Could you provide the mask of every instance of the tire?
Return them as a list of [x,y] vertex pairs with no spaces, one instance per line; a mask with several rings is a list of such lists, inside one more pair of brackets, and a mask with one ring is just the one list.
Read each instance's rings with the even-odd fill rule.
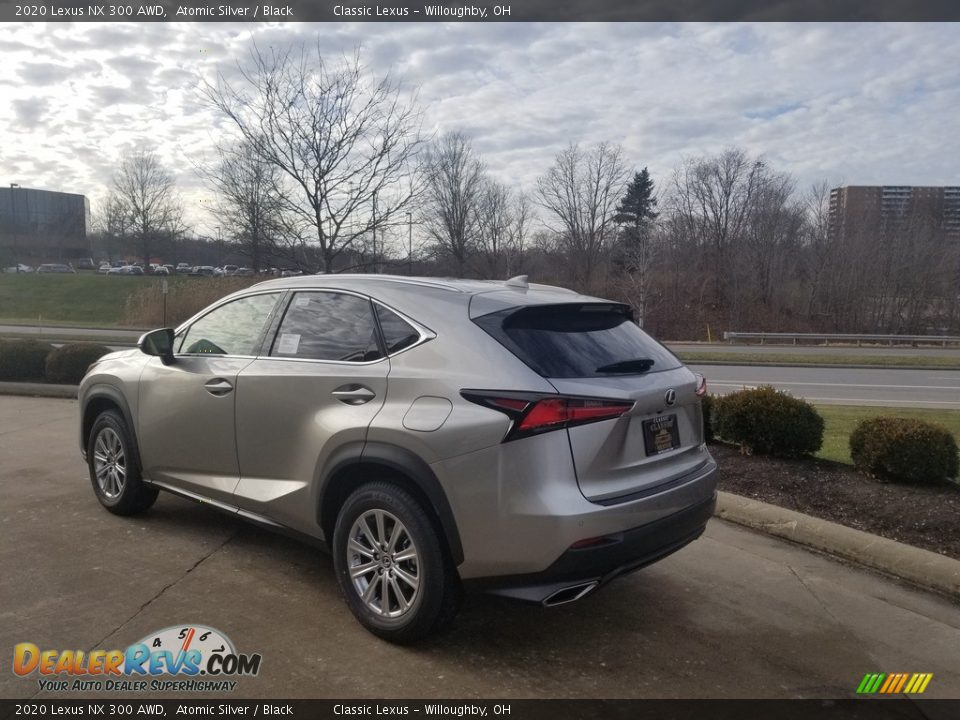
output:
[[88,470],[95,495],[101,504],[109,511],[118,515],[130,515],[142,512],[152,506],[158,495],[158,490],[144,484],[142,480],[139,455],[123,417],[117,411],[109,410],[100,414],[96,419],[88,436],[87,453]]
[[417,500],[403,489],[384,481],[362,485],[348,497],[337,518],[333,541],[334,566],[340,588],[352,613],[363,626],[382,639],[399,644],[411,643],[425,637],[439,627],[450,623],[459,606],[460,584],[435,525]]

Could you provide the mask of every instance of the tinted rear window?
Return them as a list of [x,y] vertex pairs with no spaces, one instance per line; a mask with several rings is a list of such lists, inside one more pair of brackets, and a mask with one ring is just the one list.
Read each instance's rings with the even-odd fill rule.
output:
[[[476,318],[475,322],[543,377],[564,378],[609,377],[618,375],[667,370],[680,367],[680,362],[665,348],[640,329],[633,320],[632,314],[628,306],[613,304],[571,304],[533,307],[503,311]],[[653,362],[636,362],[645,359]]]

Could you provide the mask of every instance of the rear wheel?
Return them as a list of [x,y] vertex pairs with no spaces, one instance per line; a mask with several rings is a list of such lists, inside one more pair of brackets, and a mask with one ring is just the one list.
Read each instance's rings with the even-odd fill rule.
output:
[[87,458],[90,478],[95,494],[102,505],[111,512],[120,515],[134,514],[148,509],[156,500],[158,493],[157,489],[146,486],[141,479],[139,456],[124,419],[117,411],[109,410],[100,414],[94,423],[88,439]]
[[337,519],[333,542],[334,565],[340,587],[351,610],[360,623],[379,637],[397,643],[411,642],[426,636],[438,626],[452,620],[459,598],[459,583],[454,570],[446,557],[439,535],[429,517],[414,497],[399,487],[386,483],[372,483],[361,487],[348,497]]

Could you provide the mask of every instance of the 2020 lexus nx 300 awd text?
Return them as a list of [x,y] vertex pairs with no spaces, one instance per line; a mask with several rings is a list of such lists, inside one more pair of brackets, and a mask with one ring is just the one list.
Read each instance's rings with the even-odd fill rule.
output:
[[700,536],[714,508],[716,466],[704,443],[700,400],[704,382],[637,326],[629,306],[515,278],[504,282],[323,274],[268,281],[225,297],[178,327],[144,334],[138,348],[112,353],[91,366],[80,386],[80,443],[98,501],[117,515],[145,511],[163,490],[213,505],[248,520],[321,540],[331,550],[338,582],[353,614],[369,631],[397,643],[417,639],[454,617],[464,587],[550,605],[581,599],[614,577],[664,557]]

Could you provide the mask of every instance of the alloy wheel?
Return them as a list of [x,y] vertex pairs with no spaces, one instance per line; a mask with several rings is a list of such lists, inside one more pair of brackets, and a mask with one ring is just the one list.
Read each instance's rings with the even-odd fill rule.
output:
[[122,442],[118,434],[111,427],[104,427],[97,435],[94,445],[93,463],[96,480],[99,488],[104,497],[110,500],[114,500],[120,496],[125,486],[127,473],[126,458]]
[[420,566],[417,547],[404,524],[394,515],[384,510],[374,509],[364,513],[357,518],[351,527],[346,550],[348,567],[352,584],[365,606],[378,615],[385,618],[397,618],[406,614],[414,605],[420,590]]

